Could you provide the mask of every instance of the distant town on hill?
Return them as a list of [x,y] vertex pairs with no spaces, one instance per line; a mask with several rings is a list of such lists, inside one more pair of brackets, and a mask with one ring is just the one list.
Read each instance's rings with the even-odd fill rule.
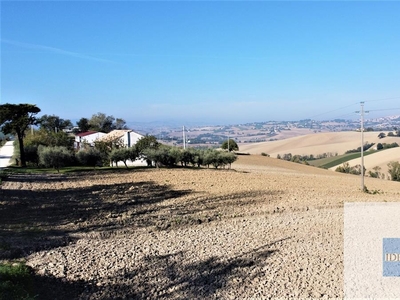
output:
[[[156,136],[159,141],[167,144],[176,145],[183,145],[183,140],[185,135],[186,145],[194,147],[199,146],[209,146],[218,145],[228,138],[234,139],[238,143],[251,143],[278,140],[296,136],[314,133],[323,132],[355,131],[360,130],[360,120],[352,120],[338,119],[321,121],[307,119],[296,121],[270,121],[228,125],[212,125],[208,126],[200,125],[193,125],[189,126],[185,124],[180,125],[172,123],[128,123],[127,125],[133,129],[143,134],[148,134]],[[365,119],[364,126],[364,131],[382,131],[386,132],[395,131],[400,127],[400,116],[396,115],[371,119]]]

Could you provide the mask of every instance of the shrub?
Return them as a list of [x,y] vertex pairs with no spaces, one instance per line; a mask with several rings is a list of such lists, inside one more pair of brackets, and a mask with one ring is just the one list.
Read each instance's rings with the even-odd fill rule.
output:
[[[361,165],[357,165],[352,167],[351,168],[348,162],[344,162],[342,166],[338,166],[335,170],[336,172],[347,173],[347,174],[360,175],[361,173]],[[366,170],[364,166],[364,171],[363,173],[365,176],[365,172]]]
[[390,144],[384,143],[382,144],[383,148],[384,149],[388,149],[392,148],[399,147],[398,143],[395,142]]
[[[365,151],[371,148],[375,143],[370,143],[366,142],[363,147],[363,151]],[[356,153],[361,152],[361,147],[359,147],[356,149],[349,150],[345,152],[346,154],[351,153]]]
[[18,263],[13,264],[7,263],[0,263],[0,299],[36,299],[36,296],[34,296],[34,287],[33,276],[31,270],[25,265]]
[[342,166],[338,166],[335,170],[337,172],[346,173],[350,173],[350,166],[348,162],[345,163],[344,162]]
[[370,177],[377,178],[381,178],[381,172],[380,174],[381,168],[382,167],[376,166],[373,169],[373,171],[370,170],[368,173]]
[[39,162],[46,167],[51,167],[55,168],[58,172],[61,167],[69,165],[73,162],[73,154],[65,147],[59,146],[51,147],[39,146],[38,150],[39,156]]
[[392,181],[400,181],[400,163],[397,161],[393,161],[388,164],[388,172]]
[[270,155],[264,152],[262,152],[261,155],[263,156],[270,157]]

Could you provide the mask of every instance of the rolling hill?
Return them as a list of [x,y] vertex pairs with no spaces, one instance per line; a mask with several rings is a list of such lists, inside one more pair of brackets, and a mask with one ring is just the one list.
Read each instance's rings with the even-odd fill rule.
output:
[[[325,153],[331,153],[340,155],[344,154],[347,150],[355,149],[361,145],[361,136],[359,132],[333,132],[331,133],[319,133],[296,137],[283,140],[258,143],[248,144],[239,144],[240,152],[255,154],[267,153],[272,157],[276,158],[278,154],[282,155],[289,152],[293,155],[312,155],[316,156]],[[391,161],[400,161],[400,147],[388,149],[365,156],[364,160],[367,171],[372,169],[373,167],[378,166],[382,168],[382,172],[387,173],[387,164]],[[377,132],[364,132],[364,143],[375,143],[371,149],[376,149],[376,143],[384,143],[390,144],[396,142],[400,144],[400,137],[387,137],[380,139]],[[360,163],[360,158],[350,159],[348,163],[352,166]],[[335,170],[336,166],[330,168]]]

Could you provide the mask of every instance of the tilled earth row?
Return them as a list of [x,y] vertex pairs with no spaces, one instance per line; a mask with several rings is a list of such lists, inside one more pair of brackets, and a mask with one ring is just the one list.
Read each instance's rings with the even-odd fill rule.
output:
[[94,174],[13,176],[2,187],[0,212],[3,223],[0,238],[0,259],[25,259],[36,275],[40,299],[191,299],[310,298],[339,298],[343,296],[343,203],[347,201],[395,201],[399,198],[398,185],[380,180],[367,180],[368,188],[381,191],[375,195],[360,193],[356,176],[346,176],[314,168],[253,156],[239,159],[233,166],[233,170],[193,169],[174,169],[119,171]]

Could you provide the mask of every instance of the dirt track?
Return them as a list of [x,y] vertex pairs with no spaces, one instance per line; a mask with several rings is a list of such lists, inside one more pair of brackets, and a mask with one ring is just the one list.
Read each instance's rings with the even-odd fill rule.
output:
[[3,224],[0,233],[1,259],[25,257],[36,273],[38,282],[47,289],[41,292],[41,299],[116,299],[166,298],[171,299],[214,298],[231,299],[285,297],[303,298],[308,297],[324,298],[342,297],[343,247],[343,203],[347,201],[399,201],[399,183],[366,178],[367,188],[381,192],[375,195],[360,193],[359,177],[319,169],[260,156],[240,156],[232,170],[194,169],[174,169],[123,171],[93,175],[13,176],[0,191],[0,216]]

